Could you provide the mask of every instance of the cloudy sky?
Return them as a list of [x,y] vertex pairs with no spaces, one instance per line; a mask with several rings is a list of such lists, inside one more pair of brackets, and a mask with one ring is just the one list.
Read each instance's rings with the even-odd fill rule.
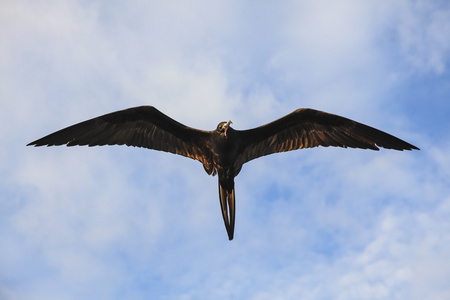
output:
[[[0,2],[0,300],[36,299],[386,299],[450,299],[450,43],[450,2],[437,0],[249,1],[84,1],[54,0],[44,1],[8,0]],[[186,125],[212,131],[218,122],[231,119],[235,129],[246,129],[264,124],[304,106],[342,115],[388,132],[420,147],[420,151],[363,150],[332,148],[316,148],[269,156],[246,164],[236,180],[237,213],[235,240],[228,241],[220,211],[216,177],[207,176],[199,162],[167,153],[127,147],[24,147],[27,143],[69,125],[110,112],[138,105],[152,105]]]

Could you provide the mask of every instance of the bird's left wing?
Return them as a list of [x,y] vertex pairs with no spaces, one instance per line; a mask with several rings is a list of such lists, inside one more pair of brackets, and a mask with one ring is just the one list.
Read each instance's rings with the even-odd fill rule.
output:
[[329,147],[327,146],[346,147],[379,150],[379,147],[398,150],[410,150],[418,148],[404,141],[389,134],[374,128],[340,116],[311,109],[299,109],[275,121],[270,123],[250,130],[238,131],[240,137],[241,143],[238,156],[235,165],[236,170],[240,170],[242,164],[258,157],[274,153],[321,146]]
[[140,106],[111,113],[79,123],[58,131],[28,144],[28,145],[41,146],[68,145],[66,146],[85,145],[91,146],[114,145],[123,145],[141,147],[168,152],[185,156],[200,161],[204,166],[206,171],[212,172],[211,161],[210,159],[211,155],[208,145],[210,132],[194,129],[186,126],[174,120],[151,106]]

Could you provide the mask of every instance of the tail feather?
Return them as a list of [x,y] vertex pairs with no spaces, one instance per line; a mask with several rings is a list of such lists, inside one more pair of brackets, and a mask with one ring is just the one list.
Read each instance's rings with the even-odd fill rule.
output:
[[226,229],[228,234],[229,240],[233,240],[235,221],[235,200],[234,183],[230,186],[226,187],[222,185],[219,179],[219,195],[221,207],[222,214]]

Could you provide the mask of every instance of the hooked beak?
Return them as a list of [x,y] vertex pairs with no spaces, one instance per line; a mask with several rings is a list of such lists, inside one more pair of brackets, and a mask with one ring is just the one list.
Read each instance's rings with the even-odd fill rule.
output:
[[229,120],[225,125],[224,135],[226,136],[227,135],[227,131],[230,125],[231,124],[232,124],[231,120]]

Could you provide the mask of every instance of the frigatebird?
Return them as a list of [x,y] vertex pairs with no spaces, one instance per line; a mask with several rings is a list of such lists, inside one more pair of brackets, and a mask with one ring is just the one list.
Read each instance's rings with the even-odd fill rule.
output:
[[203,131],[186,126],[167,116],[152,106],[140,106],[107,114],[70,126],[28,144],[36,146],[75,145],[84,146],[123,145],[148,148],[177,154],[200,161],[208,175],[218,175],[220,205],[229,240],[233,240],[235,220],[235,200],[234,179],[239,173],[244,163],[269,154],[319,146],[332,146],[379,150],[379,147],[403,151],[419,148],[387,133],[374,128],[340,116],[312,109],[301,108],[279,119],[265,125],[247,130],[236,130],[230,127],[231,121],[219,123],[214,131]]

